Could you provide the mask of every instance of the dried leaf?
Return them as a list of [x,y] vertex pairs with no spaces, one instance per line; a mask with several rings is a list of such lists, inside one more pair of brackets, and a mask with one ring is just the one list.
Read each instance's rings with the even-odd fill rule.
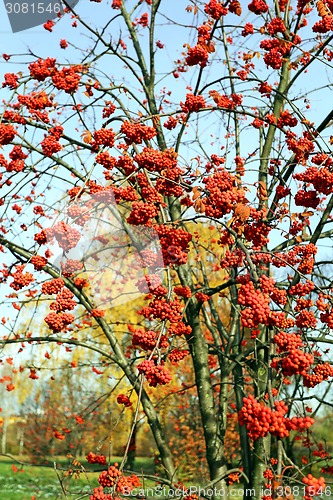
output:
[[89,144],[92,142],[92,135],[90,131],[86,130],[82,135],[81,133],[81,136],[83,140],[84,143]]
[[250,207],[241,203],[237,203],[234,212],[235,216],[239,218],[242,221],[244,221],[248,219],[250,215],[251,211],[250,212]]

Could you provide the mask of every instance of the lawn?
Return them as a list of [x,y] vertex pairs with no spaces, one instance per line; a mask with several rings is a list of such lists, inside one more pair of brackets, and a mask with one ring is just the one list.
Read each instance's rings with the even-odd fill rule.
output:
[[[78,478],[75,475],[64,477],[65,472],[68,470],[68,460],[63,457],[56,457],[56,467],[51,463],[47,466],[21,466],[6,457],[0,457],[0,500],[60,500],[68,498],[73,500],[88,499],[91,491],[91,487],[99,486],[97,479],[101,468],[96,468],[96,472],[82,472]],[[167,488],[154,495],[154,490],[156,486],[154,482],[145,480],[143,484],[141,491],[145,490],[147,500],[160,499],[167,499]],[[139,476],[140,473],[153,474],[153,458],[137,457],[135,463],[135,470]],[[232,500],[241,500],[242,496],[237,493],[242,489],[241,485],[236,484],[232,494]],[[82,459],[82,465],[91,471],[93,467],[87,463],[85,459]],[[61,485],[61,480],[63,480],[67,496],[63,493]],[[168,498],[176,500],[182,498],[178,495],[172,495]],[[110,461],[112,463],[122,460],[116,457]]]
[[[60,480],[63,480],[67,492],[67,498],[76,500],[86,493],[90,492],[92,487],[100,486],[97,481],[98,476],[98,472],[81,473],[79,477],[73,476],[64,477],[65,470],[68,470],[68,461],[63,458],[56,459],[56,470],[51,461],[49,466],[21,466],[5,457],[0,457],[0,498],[6,500],[58,500],[66,498],[62,491]],[[149,458],[137,458],[135,470],[139,473],[141,472],[152,473],[153,461]],[[82,460],[82,465],[91,471],[92,465],[87,464],[86,460]],[[117,461],[116,457],[111,462]],[[103,470],[97,468],[96,466],[96,470]]]

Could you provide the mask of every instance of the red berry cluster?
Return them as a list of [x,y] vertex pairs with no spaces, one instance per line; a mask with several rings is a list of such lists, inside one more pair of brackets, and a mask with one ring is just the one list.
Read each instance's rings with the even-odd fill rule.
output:
[[286,142],[288,149],[294,153],[296,162],[301,163],[299,164],[305,165],[306,161],[311,153],[313,152],[315,147],[312,137],[306,132],[303,133],[303,137],[297,137],[292,131],[288,131],[286,135],[287,137]]
[[95,144],[99,146],[100,145],[104,146],[113,147],[114,145],[115,138],[115,134],[112,129],[109,129],[103,128],[94,132],[94,138]]
[[252,12],[258,15],[262,14],[268,11],[268,6],[264,0],[252,0],[252,2],[248,5],[248,9]]
[[168,300],[164,297],[159,298],[155,298],[150,302],[148,306],[141,309],[138,313],[147,319],[151,318],[163,320],[168,320],[172,323],[177,323],[181,320],[182,314],[182,307],[177,297],[174,301]]
[[170,130],[172,130],[177,127],[178,121],[179,120],[172,116],[170,116],[164,124],[163,126],[167,129]]
[[287,333],[283,331],[281,331],[273,337],[273,341],[278,347],[278,352],[280,353],[288,351],[292,349],[296,349],[303,346],[303,343],[301,338],[300,335],[292,333]]
[[164,367],[162,363],[157,365],[154,360],[144,360],[137,366],[139,373],[144,374],[148,382],[149,386],[155,387],[158,385],[164,385],[168,384],[171,380],[171,376],[169,371]]
[[282,65],[284,57],[290,53],[291,43],[284,43],[280,41],[280,40],[276,38],[267,39],[260,42],[260,47],[268,52],[264,55],[264,61],[266,65],[271,67],[274,69],[280,69]]
[[[30,112],[38,110],[42,110],[48,107],[52,107],[53,103],[44,90],[40,92],[31,92],[30,94],[22,95],[18,95],[18,102],[28,108]],[[52,130],[50,128],[49,133],[53,135]],[[55,137],[58,138],[60,137]]]
[[33,264],[35,270],[39,271],[41,270],[47,265],[48,261],[46,258],[38,255],[33,255],[30,260],[31,264]]
[[254,285],[252,281],[249,281],[241,285],[238,295],[238,303],[246,308],[241,311],[241,319],[243,327],[256,328],[259,324],[263,324],[267,325],[269,323],[270,309],[270,299],[268,294],[264,294],[260,289],[255,289]]
[[306,485],[305,492],[304,500],[312,500],[314,496],[319,495],[323,495],[326,487],[325,480],[323,477],[316,478],[311,474],[309,474],[301,480]]
[[189,48],[188,51],[185,61],[188,66],[200,65],[200,67],[204,68],[207,64],[209,56],[209,52],[207,47],[206,44],[200,43],[198,43],[198,44],[194,46]]
[[114,9],[120,9],[122,5],[122,0],[112,0],[112,5],[110,6]]
[[290,295],[297,296],[301,297],[307,295],[313,290],[314,290],[315,286],[313,282],[309,280],[308,280],[304,283],[299,283],[296,285],[290,287],[288,291],[289,296]]
[[119,394],[117,397],[117,402],[118,404],[122,404],[126,407],[131,407],[133,403],[130,401],[129,397],[123,394]]
[[34,278],[32,274],[28,272],[24,273],[23,274],[24,266],[25,265],[18,265],[16,267],[16,271],[10,275],[14,280],[13,281],[10,285],[10,287],[17,291],[27,286],[34,281]]
[[88,207],[80,206],[76,204],[71,204],[68,209],[67,213],[70,218],[74,219],[75,224],[76,224],[83,227],[90,219],[90,215]]
[[297,299],[296,300],[296,304],[294,308],[294,311],[297,312],[304,310],[304,309],[308,309],[314,305],[312,300],[311,299],[299,298]]
[[[98,486],[100,487],[94,488],[93,493],[94,494],[89,497],[89,500],[115,500],[113,496],[110,494],[105,494],[102,486]],[[114,1],[114,2],[119,0],[112,0]],[[118,1],[122,2],[121,1],[121,0]]]
[[295,203],[296,206],[300,206],[310,208],[316,209],[322,200],[317,196],[317,191],[311,190],[305,191],[307,190],[300,189],[295,195],[294,199]]
[[171,324],[168,330],[168,332],[170,335],[174,335],[179,336],[183,335],[187,336],[191,334],[192,330],[191,326],[186,324],[182,322],[177,322],[179,323],[175,323]]
[[[117,203],[118,203],[122,200],[129,201],[135,201],[138,199],[138,195],[134,188],[131,186],[122,187],[112,186],[114,197]],[[106,181],[108,176],[105,175]],[[156,201],[158,200],[153,200]]]
[[62,149],[61,145],[53,135],[50,135],[45,137],[41,143],[42,150],[45,156],[51,157],[54,154],[58,152]]
[[217,0],[209,0],[209,2],[205,5],[204,10],[206,14],[207,14],[215,20],[217,20],[224,16],[228,13],[228,9],[221,3]]
[[[145,330],[141,329],[134,331],[132,339],[132,343],[133,347],[139,347],[146,351],[154,349],[157,344],[157,340],[159,336],[157,332],[150,330]],[[162,335],[160,339],[159,344],[159,348],[167,348],[169,345],[166,336]]]
[[134,225],[141,225],[152,226],[152,219],[157,216],[158,212],[158,207],[150,203],[146,203],[142,201],[137,201],[132,204],[132,210],[130,214],[126,219],[129,224]]
[[174,293],[179,296],[182,297],[186,298],[190,298],[192,294],[191,289],[187,286],[179,286],[174,288]]
[[66,252],[75,247],[80,239],[81,235],[79,231],[67,224],[63,221],[62,221],[55,224],[50,230],[49,234],[56,239],[60,247]]
[[189,250],[188,245],[192,239],[192,234],[181,228],[176,228],[170,225],[153,226],[159,237],[162,250],[163,261],[165,266],[172,264],[177,265],[185,264],[187,261],[187,257]]
[[164,170],[171,170],[177,167],[177,157],[176,153],[172,150],[167,150],[161,151],[150,148],[144,148],[142,152],[134,156],[134,160],[140,167],[145,168],[151,172],[156,172],[160,173]]
[[79,73],[82,69],[82,67],[78,65],[78,66],[65,67],[60,70],[55,69],[52,74],[52,81],[55,87],[59,90],[64,90],[66,93],[71,94],[77,91],[78,89],[81,77]]
[[208,196],[203,199],[205,206],[205,212],[207,216],[220,218],[229,213],[233,210],[234,206],[238,203],[244,202],[245,194],[244,190],[236,188],[236,178],[227,171],[223,169],[216,172],[210,177],[203,180],[209,193]]
[[204,302],[209,300],[210,298],[210,296],[202,292],[197,292],[195,295],[196,299],[200,302]]
[[274,18],[267,24],[266,28],[269,34],[272,36],[280,32],[280,33],[284,33],[286,30],[286,28],[282,19],[277,17],[275,18]]
[[162,285],[161,279],[159,275],[155,274],[150,274],[140,278],[136,284],[137,287],[141,293],[147,293],[147,287],[149,292],[153,294],[157,297],[161,297],[167,295],[168,291],[167,288]]
[[52,73],[55,69],[56,59],[52,58],[48,58],[44,59],[39,59],[28,66],[30,72],[30,76],[34,79],[40,82],[45,80],[47,77],[51,76]]
[[309,328],[313,329],[315,328],[317,324],[317,320],[313,312],[308,310],[304,309],[297,315],[296,320],[296,326],[299,328]]
[[103,108],[102,117],[104,118],[108,118],[115,112],[116,108],[116,106],[110,101],[105,101],[105,105],[107,105]]
[[44,320],[52,331],[55,333],[62,331],[63,329],[73,322],[75,318],[72,314],[68,313],[64,313],[60,312],[61,313],[50,312],[44,319]]
[[106,458],[104,455],[96,454],[92,452],[89,452],[86,457],[87,461],[91,464],[95,464],[97,463],[102,465],[106,465]]
[[46,295],[51,295],[59,293],[64,286],[64,281],[60,278],[55,278],[51,280],[42,284],[42,293]]
[[[140,486],[140,480],[137,475],[134,474],[130,476],[120,476],[117,482],[116,489],[117,492],[121,493],[126,495],[133,490],[133,488]],[[131,444],[129,449],[131,449]]]
[[182,360],[189,355],[189,351],[184,349],[182,350],[176,348],[174,349],[173,349],[169,352],[168,357],[169,361],[173,364],[177,364],[178,362]]
[[281,368],[282,372],[285,376],[290,376],[298,374],[305,375],[314,361],[314,357],[312,354],[304,352],[298,349],[290,349],[287,355],[281,359],[276,359],[271,362],[271,367],[276,369]]
[[86,279],[82,278],[75,278],[74,283],[76,287],[77,288],[81,290],[84,286],[85,287],[89,286],[89,282]]
[[105,316],[105,311],[101,309],[95,308],[96,309],[91,309],[90,314],[92,317],[96,318],[100,318]]
[[77,272],[82,270],[84,266],[82,262],[78,260],[74,259],[68,259],[66,260],[61,262],[60,267],[61,265],[61,270],[64,277],[71,277]]
[[1,123],[0,126],[0,145],[6,145],[12,142],[12,141],[17,133],[12,125],[8,124],[5,124]]
[[235,251],[226,250],[225,254],[220,263],[221,268],[223,269],[235,267],[242,267],[244,263],[244,260],[245,256],[242,250],[238,249],[234,250]]
[[47,242],[51,242],[53,236],[52,235],[52,231],[48,228],[44,229],[41,232],[34,235],[34,240],[40,245],[46,244]]
[[320,383],[324,380],[326,380],[330,377],[333,377],[333,366],[328,363],[319,363],[314,367],[313,372],[312,374],[305,374],[303,377],[303,382],[305,387],[310,387],[308,388],[314,387]]
[[140,144],[144,141],[149,140],[156,136],[156,131],[154,127],[147,126],[143,124],[137,123],[132,123],[128,121],[124,121],[122,125],[120,131],[125,135],[126,139],[129,143],[133,143]]
[[55,302],[51,303],[50,308],[52,310],[58,312],[68,310],[72,310],[76,307],[76,302],[72,300],[74,296],[74,295],[68,288],[64,288],[57,294]]
[[333,329],[333,308],[331,311],[325,312],[320,315],[320,320],[324,323],[331,329]]
[[333,192],[333,173],[331,170],[332,165],[326,161],[329,165],[329,167],[324,167],[320,169],[316,166],[311,166],[307,168],[304,172],[292,175],[294,178],[305,183],[308,183],[313,185],[315,191],[328,195]]
[[14,73],[5,73],[4,76],[4,82],[2,83],[2,87],[8,87],[12,90],[16,89],[18,86],[18,80],[19,76]]
[[98,482],[104,487],[112,487],[116,485],[119,477],[122,476],[122,472],[118,469],[118,465],[116,462],[114,465],[109,467],[108,470],[102,471],[98,478]]
[[108,151],[102,151],[96,155],[95,160],[98,163],[108,170],[110,170],[115,166],[117,162],[116,158],[110,155]]
[[186,98],[185,103],[180,102],[180,104],[181,108],[184,113],[197,112],[201,109],[206,107],[206,103],[204,97],[200,95],[195,95],[191,93],[187,93],[189,94],[186,94]]
[[300,417],[286,418],[285,415],[289,409],[283,401],[276,401],[274,404],[275,409],[273,410],[262,403],[260,403],[251,395],[248,396],[242,399],[244,404],[238,415],[240,425],[246,425],[247,430],[250,438],[255,440],[261,437],[265,437],[269,433],[281,438],[289,436],[290,430],[301,430],[308,429],[315,421],[310,417]]
[[282,199],[289,195],[291,192],[290,188],[281,184],[276,187],[276,196],[278,200]]

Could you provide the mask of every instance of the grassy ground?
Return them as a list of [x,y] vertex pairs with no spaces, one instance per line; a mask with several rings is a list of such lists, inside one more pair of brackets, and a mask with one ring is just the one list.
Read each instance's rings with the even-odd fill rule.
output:
[[[82,495],[91,491],[91,487],[95,487],[99,486],[97,479],[100,472],[81,473],[79,477],[75,477],[75,475],[64,477],[64,469],[68,470],[68,460],[61,458],[56,460],[56,470],[52,463],[48,466],[20,466],[8,458],[4,457],[0,457],[0,496],[1,500],[58,500],[66,498],[62,491],[61,483],[59,477],[62,480],[67,492],[67,498],[76,500]],[[153,464],[152,459],[146,458],[136,458],[136,471],[141,472],[151,473]],[[84,459],[81,464],[91,470],[92,466],[88,464]],[[12,468],[13,464],[18,470]],[[96,470],[102,470],[102,468],[98,469],[96,466]],[[112,462],[116,461],[116,457],[113,461]]]
[[[99,486],[97,479],[101,468],[96,467],[96,472],[81,473],[79,477],[75,477],[75,475],[64,477],[65,470],[68,470],[68,460],[63,457],[56,459],[56,467],[51,463],[47,466],[21,466],[6,457],[0,457],[0,500],[56,500],[69,499],[73,500],[88,499],[92,488]],[[139,476],[140,473],[153,474],[153,459],[140,457],[135,459],[135,470]],[[147,500],[154,500],[153,492],[156,484],[151,481],[145,481],[142,487],[142,491],[145,490]],[[232,500],[241,500],[242,496],[236,493],[241,489],[241,485],[235,485],[232,495]],[[167,492],[162,493],[155,495],[155,500],[167,500]],[[82,465],[91,471],[93,466],[87,464],[86,459],[82,459]],[[62,480],[67,497],[62,490],[61,481]],[[175,500],[181,499],[180,495],[171,497]],[[111,463],[117,462],[117,458],[114,458]]]

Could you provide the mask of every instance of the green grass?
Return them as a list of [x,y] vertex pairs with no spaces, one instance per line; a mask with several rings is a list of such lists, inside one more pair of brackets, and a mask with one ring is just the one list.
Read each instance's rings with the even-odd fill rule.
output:
[[[62,480],[65,471],[60,469],[68,470],[68,460],[64,458],[56,458],[57,472],[55,469],[52,462],[47,466],[23,466],[23,468],[6,457],[0,457],[0,498],[6,500],[31,500],[33,496],[38,500],[58,500],[66,498],[62,491],[61,485],[57,473]],[[67,494],[67,498],[76,500],[85,493],[91,492],[91,488],[99,486],[97,480],[99,472],[90,472],[86,474],[81,473],[79,477],[71,476],[64,479],[64,484]],[[146,473],[152,473],[152,459],[148,458],[137,458],[135,469],[139,474],[142,471]],[[86,460],[82,460],[82,465],[91,471],[92,466],[87,464]],[[12,467],[13,464],[20,469],[16,472],[13,471]],[[113,463],[118,460],[114,457]]]
[[[99,486],[97,479],[100,472],[81,473],[79,477],[72,476],[65,478],[63,483],[67,493],[67,497],[63,494],[60,482],[57,473],[62,480],[65,471],[69,468],[69,460],[63,457],[58,457],[51,459],[49,466],[23,466],[23,468],[13,461],[6,457],[0,457],[0,500],[30,500],[34,497],[37,500],[61,500],[67,498],[73,500],[77,500],[83,498],[88,499],[93,488]],[[153,458],[138,457],[135,461],[135,470],[139,476],[140,473],[153,474]],[[242,485],[235,484],[233,493],[232,500],[241,500],[242,496],[236,495],[236,490],[242,489]],[[149,481],[145,480],[142,489],[150,488],[150,493],[156,485],[153,481]],[[82,459],[82,465],[91,471],[94,467],[86,463],[86,459]],[[163,495],[159,495],[154,498],[161,500],[167,500],[167,496]],[[120,458],[114,457],[110,463],[120,462]],[[146,497],[150,500],[155,500],[151,493]],[[13,463],[19,470],[16,472],[13,471],[12,467]],[[55,470],[52,460],[55,460],[57,470]],[[102,470],[101,466],[96,466],[96,470]],[[22,461],[28,461],[23,456]],[[171,497],[175,499],[180,499],[179,495],[178,497]]]

